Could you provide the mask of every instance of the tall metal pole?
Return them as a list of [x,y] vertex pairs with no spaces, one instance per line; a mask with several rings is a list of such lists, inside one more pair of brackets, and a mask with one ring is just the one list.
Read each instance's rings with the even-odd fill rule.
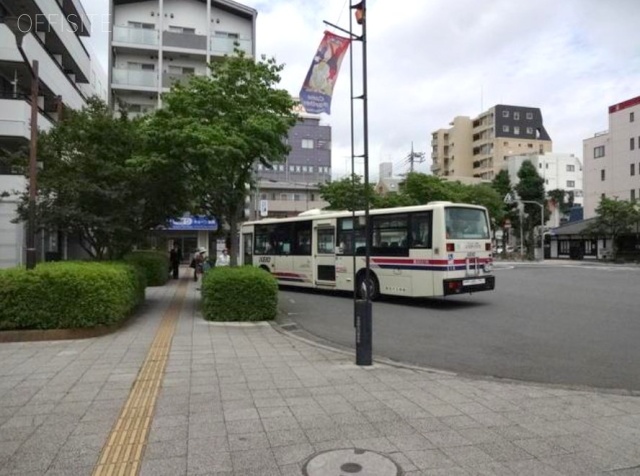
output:
[[[349,49],[350,85],[350,128],[351,150],[351,176],[354,195],[355,197],[355,148],[354,139],[355,135],[354,128],[354,78],[353,55],[353,45]],[[357,263],[355,250],[356,234],[356,208],[354,203],[352,207],[352,225],[351,238],[352,244],[350,248],[352,255],[353,274],[352,278],[354,288],[353,292],[354,310],[354,327],[356,327],[357,313],[357,309],[356,305],[357,299],[357,285],[356,274],[357,268],[356,263]],[[349,33],[353,36],[353,17],[349,10]]]
[[364,308],[361,316],[359,316],[360,326],[357,335],[356,364],[361,365],[372,365],[372,314],[370,261],[372,230],[369,213],[370,203],[369,176],[368,109],[367,55],[367,21],[366,0],[362,0],[361,4],[362,12],[362,33],[361,38],[362,46],[363,90],[362,98],[363,102],[363,145],[365,201],[365,208],[364,212],[365,224],[365,291]]
[[30,125],[31,129],[30,142],[29,165],[29,196],[28,219],[27,247],[26,252],[26,269],[34,269],[36,265],[36,246],[35,242],[36,228],[36,208],[37,186],[37,144],[38,134],[37,121],[38,117],[39,71],[39,63],[35,59],[32,64],[31,103],[31,114]]

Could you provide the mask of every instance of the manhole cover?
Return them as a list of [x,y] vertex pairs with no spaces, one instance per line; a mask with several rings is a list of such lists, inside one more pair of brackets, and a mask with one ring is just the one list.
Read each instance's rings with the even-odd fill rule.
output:
[[347,449],[332,450],[316,454],[310,457],[304,466],[303,473],[306,476],[398,476],[402,473],[399,466],[391,459],[381,454],[368,450],[351,448]]

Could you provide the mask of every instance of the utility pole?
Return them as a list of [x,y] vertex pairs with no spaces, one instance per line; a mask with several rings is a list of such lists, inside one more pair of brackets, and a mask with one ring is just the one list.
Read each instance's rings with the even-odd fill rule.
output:
[[425,159],[425,153],[423,152],[414,152],[414,145],[412,140],[411,147],[411,151],[408,157],[409,163],[410,161],[410,172],[414,172],[414,164],[415,162],[419,163],[423,163]]

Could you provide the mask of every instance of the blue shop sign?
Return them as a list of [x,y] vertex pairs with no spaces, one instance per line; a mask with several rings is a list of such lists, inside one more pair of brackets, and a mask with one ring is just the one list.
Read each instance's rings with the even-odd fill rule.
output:
[[212,217],[198,216],[191,216],[189,217],[184,217],[177,219],[173,219],[169,221],[169,230],[206,231],[216,231],[218,228],[218,224],[216,218]]

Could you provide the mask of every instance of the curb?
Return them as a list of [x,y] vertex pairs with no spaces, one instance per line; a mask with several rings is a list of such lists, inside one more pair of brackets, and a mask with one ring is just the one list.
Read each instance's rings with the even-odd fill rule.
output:
[[[443,370],[395,361],[387,358],[374,356],[372,361],[376,364],[389,366],[402,369],[439,375],[446,377],[506,384],[546,388],[576,392],[635,397],[640,398],[640,390],[615,389],[581,386],[575,386],[551,383],[526,381],[503,377],[487,375],[467,374]],[[348,356],[354,356],[355,350],[347,350],[336,344],[316,336],[301,328],[293,321],[284,323],[273,321],[268,323],[275,331],[287,337],[314,347]],[[322,343],[296,334],[282,327],[293,324],[302,331],[326,342]],[[364,370],[371,369],[376,366],[360,367]]]

